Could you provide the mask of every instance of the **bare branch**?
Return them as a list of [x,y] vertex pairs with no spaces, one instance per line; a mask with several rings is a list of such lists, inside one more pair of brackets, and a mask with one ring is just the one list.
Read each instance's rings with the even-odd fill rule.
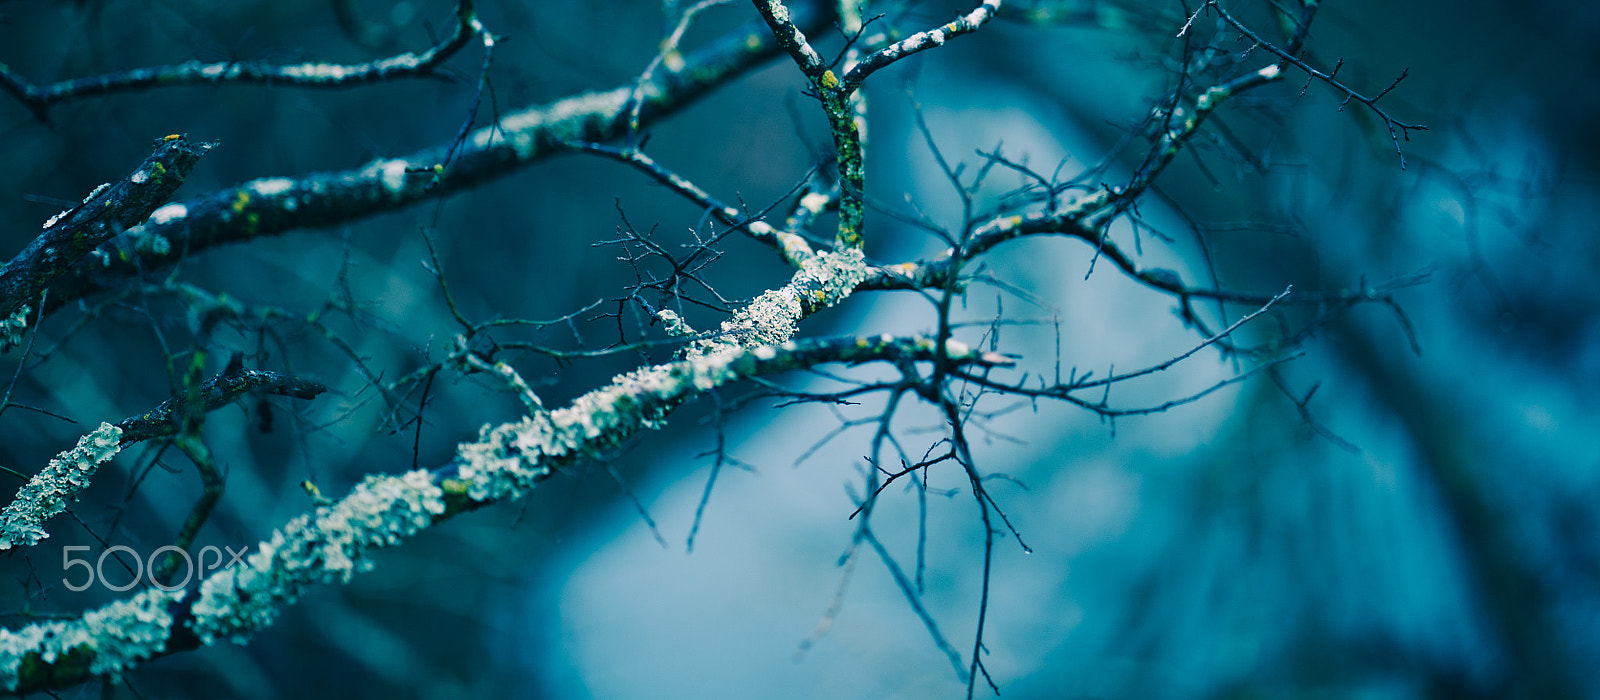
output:
[[451,35],[436,45],[420,53],[410,52],[361,64],[306,63],[280,66],[263,63],[229,61],[217,63],[187,62],[183,64],[143,68],[91,77],[73,79],[42,86],[31,83],[4,64],[0,64],[0,88],[28,106],[40,121],[45,121],[49,106],[68,100],[175,85],[216,84],[267,84],[287,86],[329,88],[355,86],[399,78],[430,74],[467,44],[473,36],[486,32],[476,16],[473,0],[458,0],[455,14],[457,22]]

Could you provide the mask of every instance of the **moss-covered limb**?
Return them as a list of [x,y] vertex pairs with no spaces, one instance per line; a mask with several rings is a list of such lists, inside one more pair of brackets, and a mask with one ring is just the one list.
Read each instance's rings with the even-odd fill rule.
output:
[[0,551],[17,546],[30,546],[49,536],[43,528],[43,523],[63,511],[67,503],[76,500],[80,492],[88,486],[96,469],[120,450],[122,430],[103,422],[97,430],[81,438],[75,447],[59,454],[42,470],[36,474],[19,491],[15,499],[0,512]]
[[[943,44],[947,39],[975,31],[988,22],[999,9],[1002,0],[984,0],[980,6],[956,20],[932,30],[921,32],[857,60],[855,47],[851,47],[842,68],[845,72],[842,79],[832,71],[795,24],[785,4],[779,0],[751,0],[779,42],[807,78],[828,119],[836,150],[840,180],[838,247],[858,248],[864,245],[864,159],[866,136],[865,101],[859,90],[864,80],[874,72],[900,59]],[[861,25],[859,3],[847,1],[841,28],[847,35],[859,32]]]
[[[357,169],[289,178],[263,178],[163,207],[148,222],[100,248],[97,265],[76,269],[52,285],[46,308],[46,314],[78,299],[119,286],[143,272],[167,267],[182,257],[217,246],[299,229],[331,227],[421,201],[452,194],[558,153],[568,152],[573,141],[605,142],[621,135],[627,129],[627,105],[633,84],[611,90],[579,95],[508,114],[496,125],[472,132],[466,140],[466,147],[439,173],[431,166],[444,162],[449,143],[408,155],[375,160]],[[646,88],[641,119],[650,122],[687,105],[700,96],[777,55],[777,45],[763,27],[753,24],[720,38],[688,56],[676,69],[658,70]],[[825,16],[811,11],[799,16],[815,23]]]
[[125,419],[115,424],[122,432],[121,443],[126,444],[176,434],[180,429],[183,416],[190,410],[205,412],[213,411],[248,395],[269,394],[301,399],[312,399],[326,391],[326,387],[319,382],[272,371],[256,370],[234,367],[201,383],[190,396],[176,397],[143,414]]
[[546,416],[527,416],[518,421],[484,429],[476,441],[460,445],[455,461],[439,470],[369,476],[344,499],[295,518],[255,547],[244,563],[206,577],[197,591],[168,593],[156,589],[88,613],[78,620],[42,623],[15,630],[0,630],[0,688],[21,693],[68,687],[98,675],[116,676],[139,661],[223,640],[242,642],[272,623],[281,609],[318,584],[348,582],[355,574],[371,569],[373,551],[397,545],[428,527],[461,513],[519,496],[555,471],[585,457],[600,454],[642,429],[659,427],[673,410],[691,396],[731,382],[832,363],[932,361],[942,359],[959,365],[1004,366],[1011,360],[949,340],[942,348],[931,338],[884,336],[797,342],[725,350],[634,371]]
[[914,34],[868,55],[848,70],[840,82],[842,89],[848,92],[856,90],[868,76],[880,69],[908,56],[943,45],[949,39],[976,31],[991,20],[1002,6],[1002,0],[984,0],[980,5],[965,15],[939,27]]
[[864,246],[865,201],[864,164],[865,100],[857,93],[846,94],[835,91],[823,98],[824,107],[829,116],[830,130],[834,140],[838,162],[841,191],[839,206],[839,227],[835,242],[839,247],[860,248]]
[[405,77],[430,74],[484,30],[475,13],[473,0],[459,0],[455,14],[457,21],[451,35],[423,52],[409,52],[360,64],[305,63],[289,65],[231,61],[212,63],[189,61],[182,64],[140,68],[97,76],[72,79],[42,86],[31,83],[4,64],[0,64],[0,88],[29,107],[43,121],[49,106],[72,99],[176,85],[237,83],[326,88],[354,86]]
[[203,154],[213,147],[214,143],[194,142],[180,135],[163,139],[137,169],[117,182],[99,187],[78,205],[51,218],[40,235],[0,269],[0,318],[11,316],[18,309],[36,298],[47,285],[83,259],[86,254],[119,233],[142,222],[173,194]]
[[839,247],[860,248],[864,243],[862,229],[864,218],[864,176],[862,134],[865,125],[860,113],[860,104],[853,98],[854,90],[844,90],[838,77],[810,44],[786,5],[778,0],[752,0],[755,6],[780,46],[788,53],[808,80],[812,91],[821,102],[835,143],[841,187],[839,206],[839,227],[836,240]]

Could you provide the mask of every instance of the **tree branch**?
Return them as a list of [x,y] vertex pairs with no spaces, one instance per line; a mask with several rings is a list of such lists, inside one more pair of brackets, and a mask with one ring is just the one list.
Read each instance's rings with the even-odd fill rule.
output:
[[69,100],[160,87],[181,85],[239,83],[329,88],[357,86],[402,77],[430,74],[485,29],[476,16],[473,0],[459,0],[456,11],[457,22],[451,35],[436,45],[420,53],[410,52],[361,64],[306,63],[280,66],[262,63],[233,61],[210,63],[191,61],[176,65],[149,67],[90,77],[72,79],[42,86],[34,84],[0,62],[0,88],[26,105],[40,121],[46,121],[49,106]]
[[142,222],[177,190],[201,156],[214,147],[215,143],[191,142],[182,134],[160,139],[154,152],[132,173],[115,184],[102,185],[75,207],[51,218],[40,235],[0,269],[0,317],[7,317],[38,296],[46,286],[83,260],[85,255],[105,241]]
[[529,416],[484,431],[478,440],[461,445],[454,462],[435,470],[370,476],[342,500],[293,519],[261,542],[243,565],[228,568],[205,579],[194,595],[155,587],[72,620],[44,622],[16,630],[0,630],[0,687],[19,694],[69,687],[97,675],[116,676],[140,662],[223,640],[241,642],[273,622],[279,612],[316,584],[349,582],[355,574],[372,569],[371,552],[395,545],[433,525],[462,513],[520,496],[564,466],[607,449],[645,428],[660,428],[669,414],[689,397],[735,381],[836,362],[844,363],[934,361],[977,366],[1006,366],[1011,360],[952,341],[939,348],[930,338],[877,337],[795,342],[723,351],[631,372],[544,418]]
[[[280,234],[294,229],[333,227],[382,212],[459,192],[569,149],[573,141],[604,142],[623,135],[629,124],[628,106],[635,87],[632,83],[611,90],[574,96],[507,115],[499,123],[474,131],[450,165],[436,172],[432,166],[444,163],[449,144],[394,158],[380,158],[356,169],[295,177],[262,178],[161,208],[150,222],[104,248],[109,263],[69,274],[53,286],[46,313],[84,297],[112,289],[146,271],[168,267],[184,257],[216,246]],[[645,90],[641,118],[647,123],[681,109],[702,95],[776,55],[777,45],[766,31],[753,24],[725,36],[688,57],[677,70],[658,70]],[[822,15],[809,11],[800,15],[806,22],[817,22]],[[165,240],[166,246],[149,246],[150,240]]]

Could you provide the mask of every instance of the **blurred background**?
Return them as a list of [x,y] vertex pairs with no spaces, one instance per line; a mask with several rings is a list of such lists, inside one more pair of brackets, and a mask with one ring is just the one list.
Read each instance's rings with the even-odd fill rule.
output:
[[[995,400],[973,430],[977,467],[1009,476],[989,488],[1034,553],[1001,539],[990,584],[984,663],[1005,698],[1529,698],[1600,697],[1600,449],[1591,437],[1600,386],[1600,248],[1594,245],[1599,6],[1584,2],[1355,2],[1322,8],[1305,59],[1371,95],[1410,71],[1381,104],[1399,119],[1430,125],[1404,143],[1405,169],[1379,119],[1300,74],[1229,103],[1142,203],[1141,266],[1175,269],[1187,283],[1264,292],[1350,289],[1428,270],[1430,281],[1397,294],[1406,321],[1382,303],[1356,306],[1304,339],[1305,357],[1187,406],[1112,422],[1076,408]],[[252,641],[166,657],[133,671],[111,697],[960,697],[966,686],[879,559],[867,551],[845,566],[871,433],[878,404],[778,406],[739,387],[684,407],[670,426],[544,484],[525,500],[460,517],[386,553],[352,585],[315,590]],[[483,425],[515,419],[519,405],[487,379],[440,376],[415,422],[416,399],[396,410],[370,388],[439,359],[459,330],[429,269],[429,237],[456,303],[469,318],[575,319],[517,339],[569,350],[663,335],[620,298],[636,273],[607,242],[629,225],[671,248],[693,243],[702,213],[615,162],[577,155],[550,159],[463,193],[330,229],[301,231],[209,251],[149,276],[227,295],[247,311],[213,328],[198,322],[183,297],[154,291],[86,301],[46,319],[24,368],[17,350],[0,359],[0,376],[17,375],[0,427],[0,465],[29,475],[96,425],[144,412],[167,398],[187,357],[203,348],[213,374],[237,351],[253,365],[322,379],[331,392],[311,402],[251,400],[208,416],[204,436],[227,475],[227,492],[198,544],[250,546],[311,505],[303,479],[338,497],[367,474],[442,464]],[[888,263],[930,255],[944,244],[890,214],[914,211],[946,226],[960,225],[960,204],[915,125],[916,104],[944,158],[976,169],[982,149],[1067,177],[1110,156],[1109,182],[1125,179],[1146,145],[1116,146],[1174,86],[1181,2],[1011,2],[991,26],[876,75],[869,84],[868,255]],[[266,86],[172,87],[57,104],[43,124],[15,101],[0,100],[0,243],[19,251],[49,217],[132,170],[164,134],[216,141],[176,199],[259,178],[342,170],[449,142],[470,112],[482,53],[465,50],[447,76],[328,91]],[[339,2],[10,2],[0,2],[0,62],[38,83],[183,61],[359,62],[427,46],[453,26],[452,2],[348,2],[361,27],[340,22]],[[1176,301],[1124,277],[1078,240],[1042,238],[1001,246],[983,262],[1007,286],[973,285],[962,319],[1015,318],[998,341],[1030,370],[1128,371],[1180,355],[1203,338],[1176,315]],[[793,65],[774,60],[651,127],[650,154],[719,197],[757,210],[781,201],[832,146]],[[588,90],[625,86],[652,60],[679,2],[483,2],[479,14],[501,43],[478,120]],[[170,542],[201,488],[192,464],[154,444],[124,451],[38,548],[0,558],[0,604],[13,628],[42,613],[75,613],[118,597],[98,588],[76,595],[59,586],[61,546],[123,544],[144,552]],[[966,664],[983,587],[981,523],[960,473],[929,472],[923,605]],[[915,293],[871,293],[806,322],[804,336],[931,332],[933,308]],[[568,363],[527,355],[516,366],[556,406],[671,347]],[[1189,395],[1247,368],[1207,350],[1164,373],[1113,390],[1110,404],[1131,409]],[[748,299],[788,278],[783,263],[761,246],[733,236],[704,274],[727,300]],[[917,561],[919,499],[896,485],[879,501],[872,527],[904,570]],[[948,20],[968,3],[872,3],[892,26],[914,30]],[[757,17],[746,3],[709,9],[684,40],[692,48]],[[908,450],[919,454],[939,438],[937,415],[910,405],[893,422]],[[1247,338],[1265,343],[1325,311],[1301,307],[1256,322]],[[1263,1],[1223,3],[1273,37]],[[790,390],[838,388],[826,376],[782,377]],[[727,456],[700,515],[719,440]],[[1026,182],[995,174],[985,200]],[[693,325],[714,328],[720,312],[689,308]],[[1132,230],[1112,231],[1132,251]]]

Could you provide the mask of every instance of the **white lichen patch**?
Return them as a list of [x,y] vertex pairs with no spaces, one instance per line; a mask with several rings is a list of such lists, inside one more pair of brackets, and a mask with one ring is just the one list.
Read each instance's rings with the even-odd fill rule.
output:
[[[86,204],[110,188],[110,183],[103,183],[97,187],[86,197],[82,200],[81,204]],[[44,224],[42,229],[49,229],[64,217],[75,209],[63,210],[50,218]],[[140,174],[144,173],[141,169]]]
[[338,64],[316,63],[307,63],[305,64],[283,66],[281,70],[285,76],[294,79],[334,82],[342,80],[356,73],[358,69]]
[[683,70],[686,65],[686,61],[683,55],[679,51],[673,50],[664,55],[663,60],[663,65],[670,71],[675,73]]
[[269,197],[280,195],[291,190],[294,185],[294,180],[286,178],[263,178],[251,182],[247,186],[260,196]]
[[155,210],[149,217],[148,221],[157,225],[165,225],[185,218],[188,214],[187,208],[184,204],[178,203],[170,203]]
[[134,662],[154,656],[164,650],[174,622],[167,606],[184,598],[184,590],[167,591],[151,587],[129,598],[86,613],[80,620],[43,622],[15,630],[0,629],[0,685],[9,691],[17,689],[22,661],[31,653],[36,653],[44,663],[54,663],[75,649],[81,648],[91,655],[89,671],[94,674],[115,679]]
[[363,178],[377,178],[383,187],[392,195],[399,195],[405,188],[408,165],[405,160],[393,159],[375,161],[364,169],[361,174]]
[[557,448],[552,435],[550,418],[526,416],[518,423],[506,424],[496,427],[485,426],[480,433],[479,442],[463,444],[458,447],[458,477],[467,483],[466,495],[470,498],[480,502],[523,492],[542,476],[536,453],[531,455],[524,452],[524,444],[539,451],[552,452]]
[[443,493],[426,470],[416,470],[400,476],[372,475],[338,503],[295,518],[258,545],[242,565],[229,568],[203,581],[192,609],[194,632],[205,645],[224,639],[242,643],[256,631],[272,623],[281,607],[295,601],[308,587],[320,583],[347,583],[355,574],[372,569],[369,551],[395,544],[429,526],[435,516],[445,511]]
[[818,285],[826,298],[821,300],[824,306],[830,306],[844,300],[867,277],[868,271],[862,250],[855,248],[848,248],[843,250],[823,254],[803,268],[792,284],[809,281]]
[[696,331],[684,321],[675,311],[663,309],[655,315],[663,322],[665,331],[670,335],[676,337],[684,337],[696,335]]
[[808,308],[824,308],[842,301],[867,277],[867,268],[863,254],[859,249],[848,248],[815,255],[804,261],[801,268],[787,285],[764,293],[721,325],[722,334],[718,337],[697,341],[689,349],[690,356],[712,354],[731,349],[781,344],[792,337],[797,330],[797,324]]
[[19,491],[16,498],[0,514],[0,551],[16,546],[30,546],[49,536],[41,526],[45,521],[64,510],[67,502],[76,499],[81,491],[88,486],[95,471],[120,450],[121,429],[103,422],[97,430],[83,437],[73,449],[60,453]]
[[[199,73],[203,77],[214,80],[219,80],[229,76],[233,71],[228,70],[232,67],[232,64],[211,64],[200,68]],[[194,68],[199,67],[198,61],[190,61],[179,66],[182,68]]]
[[796,332],[798,322],[802,316],[803,306],[797,289],[791,284],[781,288],[765,292],[745,308],[736,313],[732,319],[721,324],[722,337],[706,341],[698,347],[707,352],[713,352],[732,347],[751,346],[781,343]]
[[799,204],[813,215],[819,215],[824,209],[831,199],[827,194],[820,192],[811,192],[802,197]]
[[[110,189],[110,182],[105,182],[91,192],[87,197],[83,198],[83,205],[87,205],[102,193]],[[77,206],[71,209],[62,209],[61,213],[51,216],[49,221],[45,221],[45,229],[49,229],[68,214],[72,213]],[[133,176],[137,177],[141,174],[145,172],[141,170]],[[142,181],[133,181],[137,183]]]

